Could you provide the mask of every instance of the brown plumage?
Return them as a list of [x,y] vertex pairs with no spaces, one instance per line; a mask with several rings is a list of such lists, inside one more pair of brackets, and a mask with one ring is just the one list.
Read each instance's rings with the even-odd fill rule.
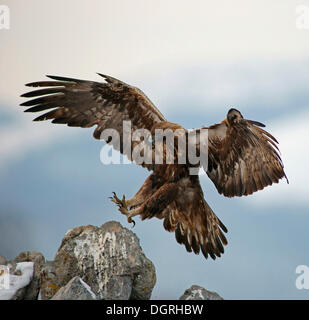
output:
[[[167,121],[161,113],[141,90],[109,76],[99,74],[107,81],[103,83],[53,76],[47,76],[56,81],[43,81],[26,84],[31,87],[42,87],[40,89],[23,94],[22,97],[33,98],[20,105],[30,107],[26,112],[49,111],[33,120],[38,121],[52,119],[52,123],[60,123],[85,128],[97,125],[93,135],[96,139],[100,139],[105,129],[115,129],[120,135],[120,143],[104,135],[104,140],[132,160],[133,149],[139,145],[140,141],[130,141],[130,148],[125,147],[133,132],[138,129],[147,129],[154,140],[150,148],[151,158],[155,159],[154,143],[161,144],[162,164],[137,162],[152,172],[132,199],[119,199],[114,192],[112,200],[118,205],[121,212],[127,216],[130,223],[135,215],[140,215],[141,219],[156,217],[163,220],[163,227],[170,232],[175,232],[176,241],[185,245],[187,251],[197,253],[201,251],[206,258],[209,256],[214,259],[222,254],[227,241],[224,234],[228,231],[206,202],[199,181],[198,175],[192,175],[189,169],[201,167],[201,163],[191,164],[187,158],[185,163],[177,164],[182,153],[187,155],[189,149],[180,149],[180,138],[175,139],[173,148],[175,152],[174,163],[167,163],[167,141],[155,141],[155,131],[158,129],[175,131],[180,130],[180,136],[188,142],[189,132],[179,125]],[[278,183],[281,178],[286,177],[275,138],[263,129],[264,125],[258,122],[244,119],[238,110],[230,109],[225,120],[218,124],[195,130],[197,137],[203,128],[208,131],[208,164],[205,171],[216,187],[219,193],[228,197],[248,195],[274,183]],[[123,121],[131,121],[131,132],[123,132]],[[201,144],[197,143],[196,152],[200,152]]]

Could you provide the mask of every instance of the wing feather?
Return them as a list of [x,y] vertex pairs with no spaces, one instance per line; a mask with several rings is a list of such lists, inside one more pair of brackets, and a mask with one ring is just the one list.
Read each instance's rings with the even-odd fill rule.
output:
[[219,193],[228,197],[248,195],[260,190],[273,183],[277,183],[284,177],[288,180],[284,171],[283,163],[279,153],[278,142],[270,133],[259,127],[265,126],[256,121],[247,120],[242,117],[239,111],[232,109],[237,116],[233,120],[229,119],[229,113],[227,118],[219,124],[207,127],[209,141],[208,168],[207,173],[209,177],[215,185]]
[[175,237],[177,242],[184,245],[188,252],[194,252],[196,255],[202,252],[206,259],[209,256],[214,259],[224,253],[224,245],[227,245],[227,240],[223,232],[227,232],[227,229],[205,201],[201,187],[198,180],[198,176],[193,176],[190,178],[185,178],[179,182],[181,186],[181,193],[179,193],[175,201],[168,205],[163,214],[164,220],[163,225],[166,230],[170,232],[175,232]]
[[[29,83],[25,86],[34,87],[43,87],[43,88],[25,93],[21,97],[30,98],[35,98],[21,103],[21,106],[32,107],[25,110],[27,112],[38,112],[50,109],[54,109],[35,118],[34,121],[52,120],[52,123],[64,124],[75,127],[90,127],[97,125],[93,135],[96,139],[100,139],[104,129],[116,129],[120,136],[120,146],[117,141],[110,141],[114,148],[124,153],[131,159],[131,153],[133,149],[138,142],[132,142],[131,150],[127,148],[123,148],[123,121],[131,121],[131,128],[132,132],[137,129],[146,129],[150,131],[154,124],[165,120],[164,116],[160,112],[141,90],[138,89],[110,76],[98,74],[105,78],[105,83],[96,82],[57,76],[46,76],[56,81],[42,81]],[[148,169],[152,169],[150,165]]]

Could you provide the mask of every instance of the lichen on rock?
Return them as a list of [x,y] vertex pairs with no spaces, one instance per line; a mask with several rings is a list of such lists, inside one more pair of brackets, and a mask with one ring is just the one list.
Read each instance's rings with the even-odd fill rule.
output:
[[118,222],[110,221],[99,227],[89,225],[75,228],[67,232],[59,248],[54,260],[55,270],[57,277],[57,286],[61,287],[67,284],[73,276],[78,276],[86,282],[99,299],[149,299],[156,281],[155,268],[151,261],[147,259],[140,246],[139,241],[135,234],[131,231],[123,227]]

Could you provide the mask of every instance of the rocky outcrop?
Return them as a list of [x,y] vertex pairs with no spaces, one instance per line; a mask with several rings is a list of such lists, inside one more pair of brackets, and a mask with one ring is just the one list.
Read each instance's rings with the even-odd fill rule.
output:
[[34,262],[21,262],[17,263],[14,261],[10,261],[6,264],[0,266],[0,300],[22,300],[27,294],[27,290],[30,283],[33,277],[34,269]]
[[40,290],[39,297],[37,297],[41,300],[48,300],[52,298],[60,288],[61,287],[57,285],[57,277],[55,271],[54,262],[52,261],[46,261],[46,262],[42,269],[41,268],[40,277]]
[[[118,222],[110,221],[99,227],[90,225],[77,227],[68,231],[63,238],[53,261],[46,261],[42,253],[35,251],[28,251],[20,253],[14,260],[8,261],[0,255],[0,299],[23,300],[102,300],[150,299],[156,280],[155,268],[152,262],[146,257],[141,248],[137,236],[131,231],[123,227]],[[202,287],[194,285],[185,291],[179,300],[223,300],[217,293],[209,291]]]
[[76,277],[72,278],[65,286],[59,289],[56,293],[51,299],[52,300],[96,300],[97,298],[95,294],[93,293],[91,289],[80,277],[76,276]]
[[99,227],[91,226],[84,226],[69,230],[63,239],[54,261],[55,273],[57,276],[57,286],[64,286],[74,276],[78,276],[88,284],[98,299],[119,299],[123,300],[132,299],[149,299],[156,280],[155,270],[154,266],[150,260],[146,258],[139,244],[139,240],[133,232],[121,226],[120,223],[111,221]]
[[35,251],[26,251],[28,252],[23,252],[18,255],[15,259],[14,261],[18,263],[25,262],[33,262],[33,272],[32,279],[28,286],[24,289],[26,289],[23,296],[22,297],[23,300],[33,300],[37,299],[39,293],[40,287],[40,274],[43,267],[45,263],[45,259],[43,255],[39,252]]
[[[118,222],[110,221],[99,227],[89,225],[75,228],[68,231],[64,237],[53,261],[46,261],[42,254],[34,251],[22,252],[13,261],[7,261],[1,257],[0,261],[2,266],[10,266],[11,280],[14,272],[20,271],[19,278],[23,277],[29,281],[20,282],[24,286],[19,287],[1,290],[0,299],[39,299],[46,300],[51,299],[55,300],[90,299],[122,299],[150,299],[153,288],[156,282],[155,268],[152,262],[146,257],[141,248],[137,236],[131,231],[123,227]],[[32,267],[30,275],[28,267],[27,274],[23,275],[20,270],[20,264],[30,263]]]
[[178,299],[181,300],[223,300],[223,298],[219,296],[216,292],[209,291],[202,287],[196,285],[192,285],[191,287],[186,290],[185,291],[183,295]]

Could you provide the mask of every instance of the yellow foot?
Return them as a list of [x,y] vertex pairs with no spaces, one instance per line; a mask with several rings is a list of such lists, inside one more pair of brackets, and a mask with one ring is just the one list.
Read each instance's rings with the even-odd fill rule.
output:
[[125,196],[124,194],[121,201],[117,196],[115,192],[113,192],[113,197],[110,197],[111,201],[113,202],[118,206],[118,210],[127,217],[127,221],[130,223],[133,223],[133,228],[135,225],[135,221],[131,218],[130,213],[127,207],[127,205],[125,200]]

